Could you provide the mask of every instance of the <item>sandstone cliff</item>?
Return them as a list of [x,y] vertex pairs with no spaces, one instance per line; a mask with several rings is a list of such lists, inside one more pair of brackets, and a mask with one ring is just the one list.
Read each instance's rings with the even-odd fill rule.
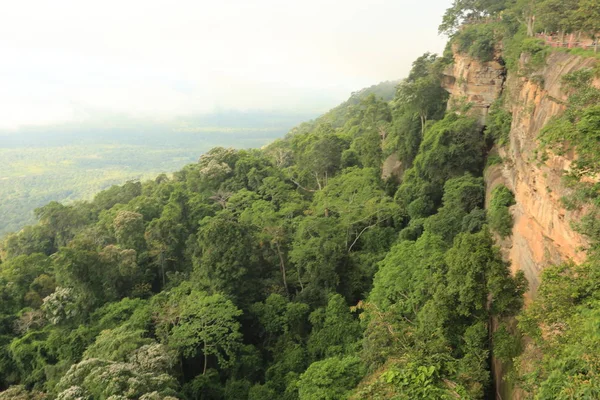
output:
[[[504,66],[497,62],[481,63],[465,55],[456,54],[454,64],[445,71],[444,85],[454,100],[465,98],[474,104],[472,110],[484,124],[489,106],[501,93],[505,92],[505,100],[512,112],[513,118],[508,144],[496,150],[503,160],[503,164],[489,168],[486,172],[486,179],[488,198],[494,186],[503,183],[514,192],[516,203],[513,209],[515,223],[511,237],[499,243],[507,260],[511,262],[513,270],[523,270],[530,284],[530,295],[534,295],[539,285],[540,273],[546,266],[568,260],[581,263],[585,257],[586,239],[572,228],[572,222],[581,218],[581,212],[567,211],[561,203],[561,198],[570,192],[562,183],[563,170],[568,169],[573,156],[561,156],[551,155],[546,162],[540,163],[536,157],[537,137],[543,126],[552,118],[564,110],[563,101],[567,99],[561,88],[561,77],[568,73],[591,66],[595,61],[563,53],[552,53],[547,60],[547,65],[536,73],[536,79],[532,80],[514,73],[505,74]],[[524,56],[520,61],[523,65],[529,60]]]
[[[546,66],[534,73],[535,79],[515,73],[507,73],[501,62],[482,63],[455,51],[454,62],[444,73],[443,85],[451,95],[449,105],[465,100],[474,104],[470,111],[485,125],[489,107],[502,93],[513,118],[508,143],[491,151],[502,157],[503,163],[489,168],[485,171],[487,207],[493,188],[502,183],[514,192],[516,204],[512,209],[514,224],[511,236],[503,240],[496,239],[506,260],[510,262],[513,272],[523,270],[529,282],[528,300],[534,297],[539,285],[541,272],[547,266],[569,260],[579,263],[585,260],[586,238],[575,231],[572,224],[580,218],[585,211],[567,211],[560,200],[570,192],[562,182],[563,171],[568,170],[575,155],[569,154],[562,156],[550,154],[545,162],[541,162],[535,150],[539,148],[537,138],[541,130],[551,119],[564,111],[565,94],[562,89],[561,77],[571,72],[592,66],[595,61],[564,53],[553,53],[547,58]],[[510,398],[514,400],[524,398],[520,390],[512,387],[503,381],[504,365],[493,358],[492,365],[497,399]],[[524,66],[530,61],[523,55],[519,63]],[[600,86],[599,81],[593,83]]]
[[503,89],[506,76],[504,67],[497,61],[482,62],[471,57],[458,53],[454,46],[454,63],[447,67],[443,73],[442,84],[446,90],[450,93],[449,107],[454,107],[463,102],[472,104],[472,108],[470,112],[479,119],[482,124],[484,123],[490,106],[500,95]]

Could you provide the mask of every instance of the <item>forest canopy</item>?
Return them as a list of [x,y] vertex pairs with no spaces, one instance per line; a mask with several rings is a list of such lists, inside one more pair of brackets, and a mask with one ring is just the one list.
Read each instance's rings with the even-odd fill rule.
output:
[[[407,79],[358,92],[325,115],[291,130],[286,136],[260,149],[214,148],[179,171],[141,182],[131,181],[96,194],[92,200],[66,205],[54,201],[35,210],[38,222],[6,237],[0,247],[0,399],[246,399],[250,400],[421,399],[483,399],[493,395],[492,358],[516,365],[513,378],[527,392],[545,399],[597,395],[597,366],[594,358],[598,284],[595,258],[580,266],[566,264],[546,270],[538,299],[522,312],[527,283],[522,272],[512,274],[494,240],[511,235],[514,195],[503,185],[493,190],[488,209],[483,176],[491,147],[505,145],[512,117],[499,103],[492,108],[487,130],[476,118],[447,106],[448,95],[441,87],[442,72],[453,58],[426,53],[415,61]],[[537,53],[543,62],[544,46],[526,39],[529,2],[457,0],[444,18],[441,30],[453,34],[452,42],[483,61],[497,56],[498,31],[509,44],[503,51],[508,69],[522,51]],[[548,147],[561,127],[575,127],[571,137],[582,140],[597,126],[597,110],[588,104],[589,96],[570,97],[566,117],[551,125],[545,136]],[[521,335],[528,335],[540,348],[520,349]],[[594,159],[594,152],[585,153],[579,166],[587,172]],[[383,170],[387,159],[398,159],[399,167],[391,174]],[[473,22],[461,31],[458,25]]]

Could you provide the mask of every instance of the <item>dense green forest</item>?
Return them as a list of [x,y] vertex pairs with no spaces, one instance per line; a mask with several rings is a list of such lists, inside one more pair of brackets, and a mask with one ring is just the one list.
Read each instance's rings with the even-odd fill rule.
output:
[[160,174],[175,171],[187,164],[197,160],[199,155],[218,145],[242,148],[260,147],[285,134],[290,128],[309,117],[303,114],[294,114],[258,112],[223,112],[197,117],[151,124],[147,122],[120,120],[108,124],[84,125],[78,124],[24,128],[16,132],[0,132],[0,159],[2,163],[0,170],[0,237],[35,222],[34,209],[53,201],[68,203],[79,200],[91,200],[96,193],[116,184],[122,184],[129,180],[143,180],[155,177]]
[[[111,187],[89,201],[65,205],[53,201],[35,211],[38,223],[6,237],[2,245],[0,271],[0,382],[0,399],[316,399],[492,399],[491,357],[516,364],[508,377],[535,399],[597,398],[600,389],[598,349],[598,258],[592,247],[588,263],[578,266],[567,264],[546,269],[537,300],[522,312],[526,281],[521,273],[512,276],[493,240],[510,234],[513,194],[503,185],[494,190],[489,208],[485,210],[483,170],[496,159],[486,157],[491,146],[505,144],[510,114],[498,103],[485,130],[470,114],[447,108],[448,95],[440,86],[441,72],[452,60],[448,52],[442,57],[427,53],[415,60],[409,76],[399,84],[390,102],[371,91],[349,101],[265,147],[252,150],[214,148],[173,175]],[[451,42],[480,57],[498,57],[495,43],[505,42],[502,62],[514,69],[522,52],[540,56],[550,50],[527,36],[528,1],[459,1],[446,13],[441,29],[452,34]],[[570,146],[596,146],[599,129],[598,92],[586,85],[594,71],[565,78],[574,82],[567,112],[543,132],[543,151],[561,147],[561,132],[570,131]],[[598,152],[590,149],[572,174],[573,185],[585,183],[579,178],[596,172]],[[402,161],[402,178],[382,180],[381,163],[393,153]],[[573,202],[597,202],[597,186],[582,186]],[[581,226],[594,241],[600,231],[591,216]],[[522,350],[521,335],[536,344]],[[468,33],[493,27],[490,36]],[[534,4],[553,11],[550,0]],[[467,29],[454,29],[467,18],[471,23]],[[550,28],[537,21],[536,30]],[[493,333],[492,321],[502,322]]]

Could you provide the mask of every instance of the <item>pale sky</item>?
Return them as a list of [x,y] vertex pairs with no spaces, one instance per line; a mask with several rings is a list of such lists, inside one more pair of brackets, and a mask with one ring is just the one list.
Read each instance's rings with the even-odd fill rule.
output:
[[254,110],[258,109],[309,112],[322,112],[345,100],[351,92],[382,81],[406,77],[413,59],[427,51],[442,53],[446,39],[437,35],[437,27],[451,0],[213,0],[93,0],[16,0],[2,2],[0,9],[0,129],[11,129],[26,125],[39,125],[89,120],[114,113],[142,118],[167,118],[209,112],[219,109]]

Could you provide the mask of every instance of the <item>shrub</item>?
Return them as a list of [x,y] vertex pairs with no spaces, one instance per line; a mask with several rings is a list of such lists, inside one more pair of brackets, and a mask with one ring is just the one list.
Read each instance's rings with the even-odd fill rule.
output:
[[473,25],[466,28],[457,34],[455,38],[459,51],[467,54],[484,62],[493,60],[495,55],[495,44],[497,40],[495,32],[495,24],[484,24],[482,25]]
[[502,146],[508,143],[512,120],[512,115],[503,105],[503,100],[501,97],[491,105],[486,122],[485,134],[486,140],[491,141],[497,145]]
[[311,364],[304,374],[302,374],[298,383],[299,393],[300,400],[317,400],[321,399],[326,400],[346,399],[349,391],[354,388],[364,374],[364,368],[360,359],[356,355],[343,358],[333,357]]
[[492,191],[492,196],[488,213],[488,222],[492,230],[499,234],[503,238],[510,235],[513,225],[513,219],[509,209],[510,206],[515,204],[514,194],[504,185],[500,185]]

